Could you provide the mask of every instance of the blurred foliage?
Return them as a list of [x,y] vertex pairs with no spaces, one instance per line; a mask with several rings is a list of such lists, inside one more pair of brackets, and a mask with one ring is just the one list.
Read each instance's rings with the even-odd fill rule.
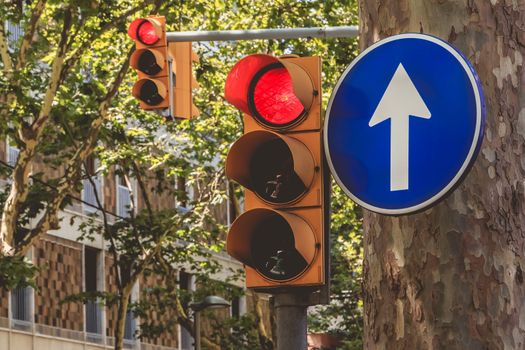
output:
[[17,288],[31,287],[36,288],[34,277],[39,269],[30,263],[27,258],[14,256],[0,256],[0,286],[2,286],[9,290]]

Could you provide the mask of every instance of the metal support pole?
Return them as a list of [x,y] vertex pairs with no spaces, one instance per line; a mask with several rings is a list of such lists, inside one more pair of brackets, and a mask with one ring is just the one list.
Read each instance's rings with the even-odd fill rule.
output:
[[276,319],[276,338],[277,342],[276,346],[276,350],[307,350],[307,308],[311,303],[310,294],[291,294],[275,294],[274,304]]
[[335,27],[292,28],[266,29],[237,30],[215,31],[199,31],[177,32],[167,32],[167,41],[170,42],[228,41],[264,39],[286,39],[309,38],[354,38],[358,36],[359,31],[357,26],[339,26]]
[[195,311],[194,314],[194,338],[195,350],[201,350],[201,344],[200,317],[200,311]]

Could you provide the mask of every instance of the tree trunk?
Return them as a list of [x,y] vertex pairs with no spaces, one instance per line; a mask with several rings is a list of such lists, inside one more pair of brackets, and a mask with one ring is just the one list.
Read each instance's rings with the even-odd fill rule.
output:
[[474,65],[483,85],[487,107],[487,120],[484,140],[479,156],[465,181],[444,201],[423,213],[396,218],[366,212],[364,216],[365,244],[364,281],[364,340],[366,349],[525,349],[525,287],[523,283],[525,231],[525,96],[523,62],[525,51],[525,3],[521,0],[360,0],[361,50],[384,37],[403,32],[421,32],[435,35],[458,47]]
[[120,296],[119,300],[115,333],[115,350],[123,350],[123,342],[125,330],[125,324],[129,301],[133,284],[125,287]]

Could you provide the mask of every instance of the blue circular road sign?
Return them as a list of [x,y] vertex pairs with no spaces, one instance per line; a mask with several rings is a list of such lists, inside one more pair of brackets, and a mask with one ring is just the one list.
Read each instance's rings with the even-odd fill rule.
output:
[[329,165],[335,179],[350,198],[367,209],[384,214],[397,215],[412,213],[426,208],[442,198],[458,184],[476,158],[482,141],[485,112],[483,93],[476,73],[466,58],[456,49],[438,38],[422,34],[401,34],[379,41],[360,54],[343,73],[336,86],[329,101],[325,123],[324,143]]

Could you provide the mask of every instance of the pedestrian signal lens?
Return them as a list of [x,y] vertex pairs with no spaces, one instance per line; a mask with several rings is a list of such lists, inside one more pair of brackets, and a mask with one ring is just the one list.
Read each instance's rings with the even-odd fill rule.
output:
[[150,22],[146,20],[144,20],[138,25],[137,32],[137,37],[139,41],[146,45],[152,45],[156,43],[160,38],[156,31],[154,25]]
[[261,198],[271,203],[278,204],[287,203],[299,198],[305,193],[307,189],[305,185],[294,170],[294,163],[291,151],[283,140],[275,138],[260,145],[251,158],[250,171],[252,175],[253,189]]
[[153,52],[149,50],[146,50],[139,56],[137,68],[142,72],[149,75],[155,75],[159,73],[163,68],[159,65],[159,62]]
[[263,275],[268,278],[274,280],[288,280],[297,276],[308,267],[308,263],[295,248],[294,236],[289,225],[283,217],[275,215],[266,221],[264,225],[260,225],[254,233],[251,248],[254,262],[253,267]]
[[260,70],[251,82],[249,90],[249,106],[252,112],[257,119],[264,124],[275,127],[285,127],[295,123],[302,119],[306,114],[305,108],[294,92],[294,88],[291,76],[287,69],[280,63],[276,62],[269,65]]

